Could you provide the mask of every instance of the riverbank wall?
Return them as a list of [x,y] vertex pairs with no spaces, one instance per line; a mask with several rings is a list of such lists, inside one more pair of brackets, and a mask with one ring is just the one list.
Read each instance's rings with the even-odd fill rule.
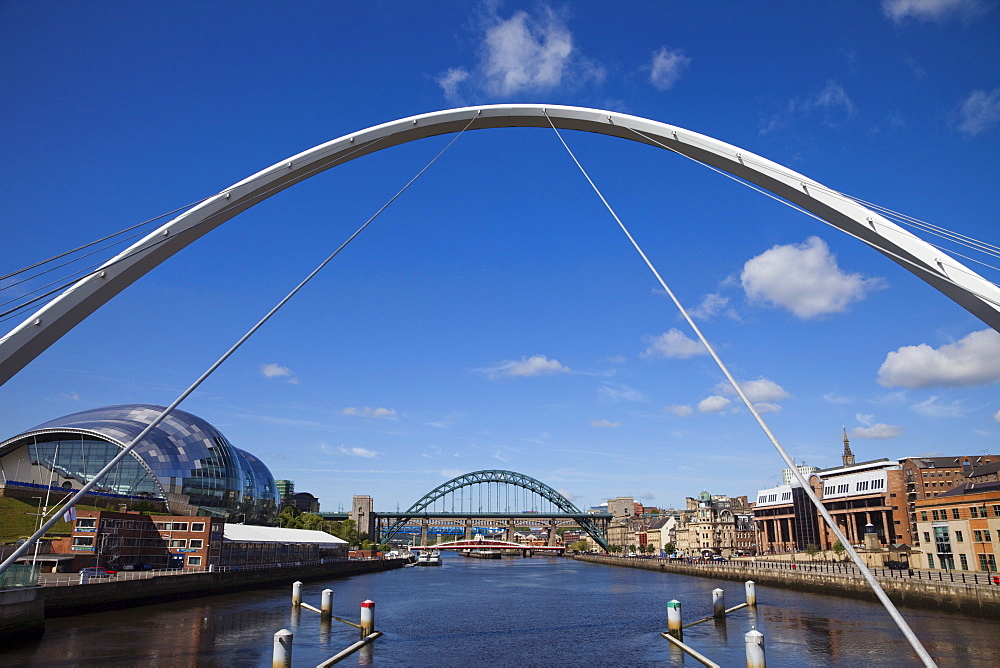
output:
[[[683,562],[654,559],[639,559],[598,555],[574,555],[574,559],[590,563],[632,568],[721,580],[740,581],[752,580],[759,585],[873,601],[878,600],[862,576],[801,570],[775,570],[755,567],[738,562],[714,564],[690,564]],[[1000,586],[974,586],[946,581],[942,582],[892,577],[875,577],[885,592],[896,606],[956,612],[975,617],[1000,618]]]
[[241,591],[274,587],[288,587],[290,596],[292,582],[299,580],[304,582],[365,574],[401,568],[407,563],[406,559],[351,561],[254,570],[184,573],[122,581],[110,580],[78,585],[50,586],[0,590],[0,638],[41,633],[46,618],[153,604]]

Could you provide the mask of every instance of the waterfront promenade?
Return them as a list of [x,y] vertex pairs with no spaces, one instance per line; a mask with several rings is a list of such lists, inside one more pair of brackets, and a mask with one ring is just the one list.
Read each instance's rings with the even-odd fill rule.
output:
[[[754,561],[702,562],[652,558],[634,558],[587,554],[573,556],[577,560],[614,566],[717,579],[741,581],[752,580],[760,584],[788,589],[874,601],[876,597],[855,567],[850,564],[834,564],[822,562]],[[873,573],[894,604],[904,607],[946,611],[986,618],[1000,618],[1000,585],[993,576],[980,573],[873,569]]]

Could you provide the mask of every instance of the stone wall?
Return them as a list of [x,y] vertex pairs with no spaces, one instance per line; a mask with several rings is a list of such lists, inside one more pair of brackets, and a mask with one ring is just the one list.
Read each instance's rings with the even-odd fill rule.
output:
[[[594,555],[577,555],[573,558],[586,562],[672,573],[722,580],[744,581],[751,580],[760,585],[778,587],[800,591],[876,601],[876,597],[865,580],[859,575],[792,570],[757,568],[736,562],[713,564],[695,564],[655,559],[639,559]],[[959,612],[967,615],[986,618],[1000,618],[1000,586],[983,584],[975,585],[891,577],[876,577],[878,581],[893,603],[899,606]]]

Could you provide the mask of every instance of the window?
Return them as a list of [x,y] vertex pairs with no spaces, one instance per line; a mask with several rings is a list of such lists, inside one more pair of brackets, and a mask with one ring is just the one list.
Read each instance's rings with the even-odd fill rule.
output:
[[975,530],[973,531],[974,537],[974,541],[977,542],[983,542],[982,532],[979,530]]
[[88,528],[96,528],[96,518],[77,518],[76,525],[77,529]]
[[991,542],[991,537],[990,530],[986,529],[987,530],[983,530],[983,535],[985,542]]
[[155,525],[158,530],[170,530],[172,525],[169,523],[160,522],[156,522]]
[[923,532],[924,542],[926,543],[930,543],[930,533],[928,532]]
[[931,570],[935,568],[934,561],[934,556],[930,554],[927,555],[928,562],[928,566]]
[[189,547],[195,549],[199,549],[203,548],[204,542],[202,539],[191,539],[189,542]]
[[978,518],[979,516],[979,510],[978,508],[973,506],[974,507],[970,507],[970,517],[974,518]]
[[927,511],[921,511],[921,521],[928,521],[928,516]]
[[202,560],[202,556],[190,555],[189,554],[187,562],[189,566],[201,566]]
[[75,537],[73,540],[73,547],[83,547],[92,548],[94,544],[94,537],[90,536],[85,536],[83,537]]
[[188,522],[173,522],[171,528],[174,531],[188,531]]
[[981,553],[976,556],[978,556],[980,569],[995,572],[996,570],[996,565],[995,556],[992,554],[983,554]]
[[964,542],[963,533],[962,531],[955,531],[956,542]]
[[170,548],[183,548],[187,547],[187,540],[183,539],[172,539],[170,542]]
[[1000,517],[1000,505],[994,505],[993,508],[993,513],[995,517]]
[[959,556],[961,568],[964,572],[968,570],[968,563],[967,558],[965,554],[960,554]]
[[952,519],[959,519],[960,517],[960,513],[958,508],[953,508],[952,511]]
[[205,532],[205,523],[191,523],[191,532]]

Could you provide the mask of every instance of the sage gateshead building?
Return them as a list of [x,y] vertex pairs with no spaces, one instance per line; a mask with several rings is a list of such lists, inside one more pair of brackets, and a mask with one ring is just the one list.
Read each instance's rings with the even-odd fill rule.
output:
[[[271,472],[257,457],[232,445],[218,429],[195,415],[175,409],[91,490],[91,494],[127,501],[149,501],[174,514],[223,518],[227,522],[264,525],[276,525],[281,501]],[[165,409],[161,405],[133,404],[91,409],[51,420],[0,443],[0,473],[7,496],[44,492],[54,499],[52,492],[77,490],[87,483]]]

